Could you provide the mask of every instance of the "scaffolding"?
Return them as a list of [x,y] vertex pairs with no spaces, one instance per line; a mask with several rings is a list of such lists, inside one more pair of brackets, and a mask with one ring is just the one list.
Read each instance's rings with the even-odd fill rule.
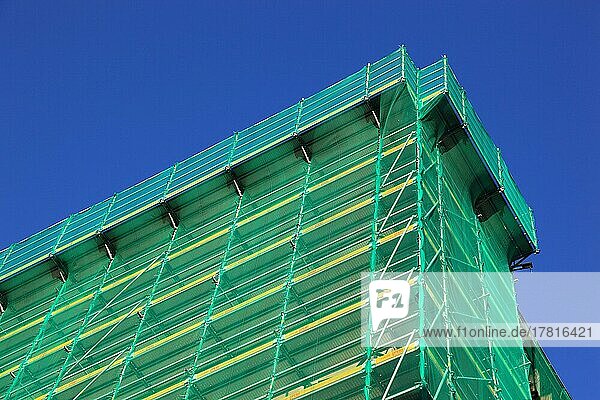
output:
[[[5,399],[330,399],[532,399],[532,394],[564,400],[570,397],[540,348],[500,347],[490,341],[485,348],[430,347],[423,335],[424,326],[440,318],[449,326],[453,324],[455,292],[431,293],[423,283],[423,274],[430,271],[444,272],[444,286],[457,287],[449,271],[468,271],[482,274],[481,286],[459,289],[463,295],[477,293],[478,300],[469,311],[482,320],[492,317],[512,322],[519,319],[512,283],[504,287],[487,287],[483,274],[488,271],[509,271],[512,263],[538,251],[532,213],[445,58],[425,68],[417,69],[403,47],[335,84],[136,185],[0,252],[0,387]],[[363,271],[373,276],[390,272],[406,278],[419,292],[414,311],[395,325],[402,330],[402,346],[369,339],[362,347],[361,312],[365,305],[360,283]]]

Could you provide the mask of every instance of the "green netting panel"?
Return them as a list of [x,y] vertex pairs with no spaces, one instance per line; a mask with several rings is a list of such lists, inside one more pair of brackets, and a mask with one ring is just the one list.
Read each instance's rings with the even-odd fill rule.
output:
[[504,161],[499,154],[499,150],[494,144],[474,110],[472,105],[466,97],[464,90],[459,84],[453,71],[450,66],[446,66],[445,73],[448,94],[455,108],[461,116],[464,122],[468,123],[468,129],[477,148],[485,161],[487,167],[500,186],[504,188],[509,207],[511,207],[516,217],[531,241],[534,248],[537,248],[537,238],[531,212],[508,170]]
[[140,209],[156,202],[162,198],[168,185],[171,174],[171,170],[166,170],[140,183],[117,194],[108,214],[105,221],[105,225],[110,225],[114,223],[119,222],[126,218],[132,213],[136,212]]
[[232,136],[215,145],[179,163],[175,172],[169,189],[168,196],[170,197],[175,195],[202,181],[203,181],[216,174],[222,172],[227,165],[231,152],[234,140]]
[[[468,310],[482,320],[488,315],[511,322],[516,315],[512,284],[490,288],[448,280],[448,308],[443,310],[444,294],[419,290],[423,303],[415,296],[409,317],[392,326],[402,339],[390,348],[369,352],[363,347],[360,326],[362,302],[360,275],[367,270],[415,279],[419,270],[507,271],[506,235],[492,222],[478,223],[472,209],[469,165],[482,162],[474,155],[467,161],[455,150],[440,155],[434,144],[440,121],[417,121],[416,92],[422,100],[440,90],[440,76],[456,109],[466,110],[464,94],[453,76],[444,82],[445,60],[418,71],[403,48],[328,88],[145,181],[114,196],[9,249],[0,252],[0,271],[22,267],[24,262],[57,250],[71,272],[60,297],[56,297],[61,284],[47,274],[10,295],[9,307],[0,320],[0,354],[0,388],[14,387],[9,398],[59,399],[86,398],[158,399],[179,397],[190,399],[270,399],[331,398],[348,399],[393,397],[410,398],[423,389],[448,399],[450,380],[460,398],[486,398],[499,388],[507,400],[528,398],[527,374],[521,349],[464,347],[451,353],[445,348],[426,347],[419,343],[419,329],[443,311],[448,324],[459,323],[451,305],[487,290],[490,302],[474,302]],[[519,218],[525,218],[525,209],[514,205],[523,200],[513,183],[495,147],[485,160],[496,171]],[[113,226],[118,256],[111,262],[95,243],[83,242],[101,229]],[[166,196],[173,204],[181,221],[175,237],[161,210],[150,207]],[[285,140],[298,131],[312,154],[310,174],[296,140]],[[227,165],[233,166],[244,192],[241,201],[224,172]],[[368,107],[361,101],[374,93],[380,97],[370,98]],[[143,218],[128,218],[145,210]],[[27,366],[15,382],[21,365]],[[482,128],[472,135],[487,135]]]
[[60,241],[59,247],[65,246],[78,239],[96,231],[101,228],[112,203],[113,198],[109,198],[73,216]]
[[0,275],[3,275],[19,268],[47,255],[52,252],[56,243],[59,238],[63,228],[67,221],[65,220],[46,229],[15,245],[6,261],[2,266],[2,271],[0,271]]
[[238,137],[232,159],[232,164],[236,164],[259,152],[264,150],[264,148],[273,146],[274,143],[278,143],[288,138],[295,132],[299,105],[294,105],[250,127],[239,132]]
[[437,93],[444,89],[445,84],[444,69],[444,60],[442,59],[426,67],[419,70],[419,100],[424,102],[429,99]]
[[299,126],[302,131],[321,122],[343,109],[355,104],[363,98],[365,94],[366,74],[366,68],[353,74],[339,82],[320,92],[305,99],[302,108],[302,114],[299,122]]
[[[422,180],[424,220],[423,264],[428,272],[439,271],[448,271],[444,282],[438,282],[436,286],[445,287],[443,293],[426,291],[424,304],[425,326],[431,326],[434,321],[441,319],[446,327],[456,327],[475,321],[503,321],[514,324],[518,322],[514,290],[510,278],[505,285],[497,286],[496,280],[486,280],[484,272],[510,270],[499,231],[486,229],[490,222],[479,223],[473,210],[474,186],[464,169],[469,167],[465,162],[459,145],[441,155],[435,145],[440,128],[433,122],[428,122],[423,125],[423,142],[420,153],[420,161],[423,167]],[[503,399],[521,399],[530,397],[523,360],[522,343],[515,343],[514,347],[495,347],[491,342],[489,348],[474,344],[465,339],[455,341],[455,345],[462,343],[462,347],[427,347],[426,353],[428,361],[424,376],[431,396],[438,395],[438,399],[452,398],[452,391],[460,398],[494,399],[500,392]],[[481,276],[481,284],[455,280],[451,272],[470,272]],[[467,303],[471,307],[463,308]]]
[[406,57],[403,57],[404,51],[401,49],[370,65],[369,70],[369,90],[371,93],[380,91],[396,83],[396,81],[402,77],[403,71],[403,58],[405,63]]

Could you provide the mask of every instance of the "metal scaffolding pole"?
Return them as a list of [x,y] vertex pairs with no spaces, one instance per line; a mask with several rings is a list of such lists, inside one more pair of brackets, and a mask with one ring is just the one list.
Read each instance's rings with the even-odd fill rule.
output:
[[118,193],[114,193],[113,197],[112,195],[111,201],[105,213],[104,214],[103,218],[98,227],[99,231],[103,229],[106,223],[118,196]]
[[[383,148],[383,133],[379,122],[375,113],[373,113],[377,121],[377,150],[375,166],[375,186],[373,198],[374,207],[373,216],[371,223],[371,247],[369,269],[369,279],[372,280],[376,271],[377,257],[377,240],[378,232],[377,223],[379,216],[379,208],[382,178],[381,171],[381,163]],[[371,341],[372,331],[372,324],[370,316],[367,321],[366,346],[365,379],[363,391],[366,400],[370,400],[370,394],[373,363],[372,364],[373,353],[373,349]]]
[[209,328],[214,311],[215,304],[217,299],[228,261],[230,251],[235,234],[243,199],[243,194],[237,198],[235,212],[229,230],[229,234],[227,242],[215,280],[215,287],[212,294],[211,299],[202,327],[202,331],[195,351],[193,364],[188,371],[189,376],[186,382],[186,391],[184,397],[185,400],[189,399],[191,395],[193,386],[204,344],[207,338]]
[[71,214],[67,219],[63,227],[62,228],[60,233],[52,249],[50,254],[53,255],[55,254],[58,247],[73,218],[74,214]]
[[62,284],[49,310],[46,314],[36,336],[33,341],[29,350],[22,362],[20,363],[18,371],[10,386],[6,392],[3,400],[9,400],[13,391],[17,389],[21,382],[24,372],[27,367],[29,360],[37,349],[38,346],[45,336],[48,325],[54,314],[54,312],[67,288],[69,280],[67,278]]
[[75,350],[79,343],[81,336],[88,326],[88,324],[99,314],[97,313],[92,317],[93,312],[95,311],[96,305],[101,295],[101,289],[105,284],[110,274],[115,259],[113,258],[106,267],[100,284],[94,293],[94,296],[88,307],[86,314],[81,325],[74,338],[72,339],[71,346],[51,389],[48,393],[47,400],[52,400],[60,383],[67,372],[68,365],[75,356]]
[[120,373],[114,388],[112,395],[113,400],[117,398],[122,382],[127,370],[133,359],[133,355],[135,351],[137,343],[143,330],[144,324],[146,320],[146,317],[151,306],[158,286],[161,281],[162,273],[167,262],[170,253],[177,236],[179,230],[179,226],[174,226],[168,246],[164,254],[159,268],[158,269],[151,291],[146,300],[136,332],[127,354]]
[[228,158],[226,169],[230,174],[233,179],[233,185],[238,196],[233,218],[229,230],[226,247],[223,254],[217,275],[213,278],[215,285],[204,321],[202,325],[202,330],[194,356],[194,360],[191,367],[188,371],[189,376],[185,383],[186,391],[184,397],[185,400],[189,399],[191,394],[201,354],[207,335],[214,309],[226,268],[235,233],[242,204],[244,192],[231,168],[235,151],[239,138],[239,132],[235,131],[234,138]]
[[392,396],[388,397],[388,395],[393,383],[403,361],[407,351],[409,345],[411,344],[416,331],[413,329],[404,347],[400,358],[397,363],[395,367],[391,377],[382,396],[381,400],[387,400],[392,398]]
[[[424,247],[425,242],[424,231],[424,221],[425,217],[423,208],[424,198],[424,187],[423,178],[425,171],[423,160],[424,160],[423,154],[424,150],[423,141],[423,128],[421,118],[422,101],[418,100],[419,96],[419,85],[417,85],[417,99],[415,103],[416,119],[416,166],[417,174],[416,178],[417,186],[417,230],[418,252],[418,267],[419,271],[418,284],[419,333],[419,371],[420,383],[423,391],[427,388],[427,381],[426,368],[427,368],[425,351],[427,345],[424,338],[425,312],[425,300],[424,273],[427,271]],[[419,80],[420,70],[417,70],[417,83]]]
[[303,188],[295,231],[291,241],[292,252],[288,274],[285,286],[284,300],[281,315],[279,326],[277,332],[276,346],[267,396],[268,400],[272,400],[275,389],[275,383],[277,375],[277,368],[280,356],[281,348],[283,341],[283,334],[285,327],[285,320],[287,315],[291,289],[293,285],[293,281],[295,274],[295,264],[298,257],[298,243],[302,228],[303,218],[306,199],[310,177],[311,165],[309,162],[306,167],[306,171],[304,179]]
[[[486,272],[485,269],[485,263],[483,259],[482,244],[483,241],[480,222],[475,215],[474,220],[476,234],[477,258],[476,258],[481,277],[482,295],[486,325],[486,326],[490,326],[490,319],[489,314],[490,310],[489,297],[490,293],[488,292],[485,277]],[[497,370],[495,363],[495,354],[493,344],[489,337],[487,341],[489,357],[490,369],[493,393],[494,398],[498,399],[502,398],[498,383]]]
[[[445,215],[445,205],[443,193],[443,168],[441,154],[439,146],[436,146],[436,158],[438,207],[440,236],[440,261],[443,277],[443,310],[442,314],[446,331],[448,331],[450,325],[449,320],[447,284],[447,275],[449,272],[449,267],[445,249],[445,226],[446,222]],[[447,381],[451,399],[455,399],[455,389],[453,381],[453,368],[452,370],[453,356],[450,347],[450,338],[446,335],[446,364],[448,371],[448,377]]]
[[[0,261],[0,271],[2,271],[2,269],[12,252],[16,245],[16,243],[13,243],[6,251],[6,253]],[[2,321],[3,317],[6,313],[6,311],[5,306],[6,308],[8,304],[0,304],[0,322]],[[4,299],[1,299],[0,298],[0,303],[3,300],[7,302],[7,298],[6,300],[5,294],[0,294],[0,296],[4,296]]]

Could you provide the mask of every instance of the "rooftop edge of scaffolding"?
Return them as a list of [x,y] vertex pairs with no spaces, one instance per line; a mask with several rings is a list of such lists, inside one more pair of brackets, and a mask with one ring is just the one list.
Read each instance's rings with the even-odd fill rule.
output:
[[537,249],[537,240],[532,210],[527,205],[498,150],[495,146],[457,80],[445,57],[423,68],[417,68],[403,45],[397,50],[376,62],[368,64],[355,73],[305,99],[301,99],[298,103],[247,128],[147,179],[69,217],[0,251],[0,282],[49,259],[65,250],[114,227],[153,207],[162,204],[197,185],[238,165],[316,126],[372,97],[403,83],[407,85],[419,110],[425,110],[441,98],[446,97],[463,123],[477,152],[500,191],[534,253]]

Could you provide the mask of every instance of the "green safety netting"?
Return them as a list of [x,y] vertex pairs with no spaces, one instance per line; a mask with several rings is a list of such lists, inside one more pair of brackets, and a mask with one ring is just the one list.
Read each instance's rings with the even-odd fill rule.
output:
[[418,70],[405,51],[399,50],[343,80],[287,109],[248,128],[148,179],[62,221],[49,228],[18,243],[3,251],[5,258],[0,264],[0,281],[47,259],[49,254],[61,251],[93,236],[97,231],[108,229],[158,204],[161,199],[174,197],[205,180],[222,173],[227,165],[236,165],[292,137],[295,132],[301,133],[333,116],[358,104],[367,96],[376,95],[405,80],[409,90],[423,102],[423,109],[442,95],[447,95],[465,123],[472,139],[493,177],[504,190],[507,202],[534,248],[537,243],[531,212],[515,184],[498,150],[491,140],[458,83],[445,58],[429,66]]
[[[0,287],[8,307],[0,316],[0,384],[6,399],[142,398],[229,399],[414,398],[424,392],[433,398],[530,398],[529,367],[523,346],[449,349],[430,346],[420,337],[424,326],[442,310],[450,325],[452,302],[413,281],[420,298],[407,318],[398,322],[404,344],[387,347],[362,342],[360,273],[391,272],[410,279],[426,271],[508,271],[510,262],[537,250],[532,216],[496,150],[444,59],[418,70],[403,48],[328,88],[149,179],[0,252]],[[471,310],[479,316],[513,321],[518,315],[512,285],[489,287],[483,285],[448,292],[448,296],[467,296],[485,289],[490,295]],[[559,382],[552,370],[537,369],[549,382]]]

